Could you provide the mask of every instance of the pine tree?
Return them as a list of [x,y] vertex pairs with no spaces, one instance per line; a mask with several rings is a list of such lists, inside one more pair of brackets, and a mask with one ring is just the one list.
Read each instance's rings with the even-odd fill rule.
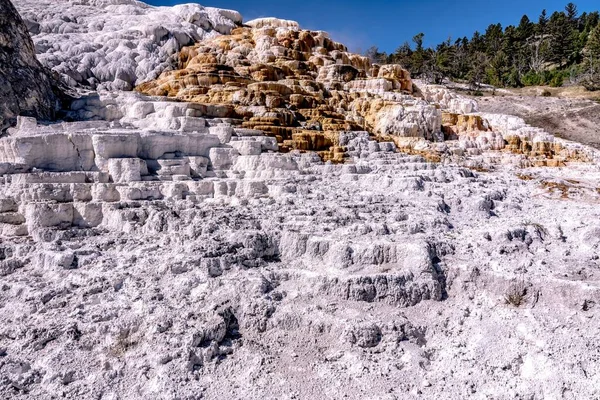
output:
[[414,51],[411,55],[411,74],[415,76],[420,76],[424,73],[424,69],[427,61],[429,57],[427,53],[424,48],[423,44],[424,34],[420,33],[413,37],[413,42],[416,46]]
[[573,3],[569,3],[565,8],[567,19],[572,31],[571,34],[571,39],[572,45],[571,50],[568,55],[568,60],[570,64],[581,62],[581,53],[586,43],[586,39],[587,39],[584,35],[580,35],[580,18],[578,18],[578,11],[577,6]]
[[413,50],[408,42],[404,42],[400,47],[398,47],[391,57],[393,63],[399,64],[412,73],[413,68],[412,63],[412,58]]
[[502,45],[501,48],[504,53],[508,55],[512,58],[517,56],[520,50],[522,44],[520,35],[518,29],[511,25],[507,27],[503,35]]
[[511,26],[507,27],[504,33],[503,48],[504,53],[508,56],[512,71],[511,86],[520,86],[520,77],[529,70],[529,63],[531,55],[531,49],[529,45],[529,41],[533,35],[533,25],[525,15],[521,20],[520,26],[516,27]]
[[563,12],[555,12],[549,17],[546,10],[542,11],[536,22],[532,22],[527,15],[523,15],[517,26],[510,25],[504,30],[501,24],[490,24],[484,34],[475,31],[470,40],[465,38],[454,41],[447,41],[432,48],[426,48],[423,43],[424,34],[419,34],[414,37],[412,47],[407,43],[399,47],[394,54],[387,57],[387,61],[401,63],[415,76],[438,82],[446,76],[457,80],[466,80],[474,87],[481,83],[490,83],[502,86],[553,84],[560,85],[564,76],[570,74],[571,82],[582,82],[583,74],[596,77],[597,87],[600,88],[600,15],[599,11],[579,13],[575,3],[568,3]]
[[503,31],[501,24],[493,24],[488,27],[484,36],[484,40],[487,54],[492,56],[500,50],[502,45]]
[[450,37],[447,41],[437,46],[435,51],[434,58],[435,60],[434,65],[433,76],[434,82],[439,84],[441,83],[452,74],[452,63],[455,56],[455,49],[451,42]]
[[527,40],[533,33],[534,28],[534,24],[532,23],[527,15],[523,15],[517,28],[517,34],[519,38],[519,40]]
[[592,51],[593,54],[600,56],[600,25],[596,26],[590,34],[587,45],[588,50]]
[[549,21],[546,10],[544,9],[541,13],[538,20],[538,24],[537,29],[538,27],[538,33],[542,35],[546,33],[546,29]]
[[492,85],[501,87],[506,85],[508,80],[508,74],[510,73],[509,60],[507,56],[503,51],[499,51],[491,58],[486,69],[486,73],[488,81]]
[[600,25],[597,25],[591,32],[588,39],[586,46],[586,52],[588,56],[597,61],[600,61]]
[[596,11],[588,14],[587,13],[585,19],[583,22],[584,28],[584,32],[588,33],[592,31],[599,23],[600,19],[600,13]]
[[470,43],[470,51],[473,55],[476,52],[484,52],[485,50],[485,44],[483,36],[477,31],[473,34],[473,36]]
[[470,44],[468,38],[465,37],[457,40],[454,44],[454,50],[452,62],[451,75],[454,78],[460,79],[464,79],[468,73],[469,51]]
[[438,80],[436,61],[437,55],[435,50],[429,48],[422,51],[423,56],[422,71],[421,75],[427,82],[432,83],[439,83]]
[[596,90],[600,89],[600,25],[597,25],[590,33],[585,49],[585,66],[588,74],[583,83],[588,90]]
[[416,46],[415,51],[418,52],[423,51],[423,45],[424,33],[419,33],[412,38],[413,44],[414,42]]
[[470,63],[471,67],[467,75],[467,79],[472,89],[478,90],[480,88],[480,84],[484,82],[485,76],[486,68],[489,62],[487,57],[485,53],[481,51],[476,51],[471,55],[470,59]]
[[559,68],[564,66],[568,61],[574,50],[573,35],[573,30],[567,16],[563,13],[555,12],[551,17],[548,26],[552,38],[550,50],[550,61],[557,63]]
[[573,3],[568,3],[566,7],[565,8],[566,14],[568,19],[571,24],[576,24],[577,20],[578,12],[577,6]]

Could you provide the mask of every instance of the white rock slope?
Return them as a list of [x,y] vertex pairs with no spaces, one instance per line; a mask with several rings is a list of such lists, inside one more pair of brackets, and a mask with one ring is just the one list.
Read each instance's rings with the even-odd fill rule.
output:
[[14,4],[24,19],[33,38],[38,56],[43,65],[59,73],[67,84],[87,86],[96,89],[129,90],[140,83],[157,78],[159,74],[172,65],[172,59],[182,47],[215,35],[228,33],[243,19],[236,11],[218,9],[194,4],[187,4],[170,7],[153,7],[135,0],[15,0]]
[[[566,168],[517,168],[493,164],[494,172],[478,173],[459,166],[427,163],[421,157],[398,154],[393,143],[375,142],[365,132],[342,133],[339,140],[349,157],[345,165],[327,165],[314,153],[276,154],[277,145],[259,132],[229,126],[224,120],[197,118],[192,104],[162,102],[131,93],[87,99],[97,113],[110,106],[127,116],[117,120],[56,124],[44,128],[27,119],[1,139],[0,243],[0,315],[0,386],[6,399],[45,399],[50,395],[84,398],[192,399],[202,392],[202,398],[269,399],[291,398],[356,399],[438,399],[441,392],[450,398],[500,399],[517,398],[594,398],[600,395],[596,319],[600,317],[599,254],[600,169],[594,164],[571,164]],[[131,126],[133,115],[140,127],[156,118],[167,124],[160,131]],[[518,307],[506,302],[509,295],[521,297]]]
[[[66,116],[79,121],[44,124],[23,116],[0,140],[0,398],[9,400],[84,399],[194,400],[199,399],[487,399],[600,399],[600,324],[600,168],[596,151],[564,147],[588,156],[565,158],[555,168],[533,167],[524,154],[504,149],[505,141],[527,137],[554,146],[546,134],[508,116],[485,116],[496,131],[462,131],[463,127],[484,122],[479,115],[455,115],[456,139],[418,137],[417,144],[440,148],[441,162],[427,162],[423,156],[398,153],[396,144],[365,132],[338,131],[336,146],[345,154],[339,164],[324,162],[316,153],[298,150],[280,154],[277,141],[229,116],[225,105],[178,102],[131,92],[88,93],[73,104]],[[75,11],[87,6],[96,17],[110,9],[142,18],[159,11],[137,2],[99,2],[69,3]],[[425,107],[474,113],[478,105],[439,88],[427,88]],[[438,132],[441,114],[423,113],[420,120]],[[402,111],[386,113],[391,138],[401,127],[394,118]],[[263,19],[252,24],[287,28],[291,22]],[[49,46],[61,48],[64,33],[46,38]],[[378,87],[366,84],[349,92],[358,97]],[[22,1],[41,16],[55,12]],[[90,33],[80,36],[79,47],[94,44]],[[57,5],[56,18],[68,9]],[[126,45],[121,54],[137,53]]]

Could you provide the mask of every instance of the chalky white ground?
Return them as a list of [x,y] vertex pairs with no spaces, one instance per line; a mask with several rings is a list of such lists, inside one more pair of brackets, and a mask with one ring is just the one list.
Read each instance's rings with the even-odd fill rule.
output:
[[[460,159],[463,166],[474,160],[488,172],[477,172],[454,163],[427,163],[422,158],[397,153],[393,144],[372,142],[365,132],[341,135],[351,159],[343,165],[324,165],[314,153],[276,154],[277,143],[259,132],[230,126],[226,120],[207,117],[204,107],[122,92],[84,95],[71,109],[75,116],[102,120],[40,126],[25,118],[0,143],[0,229],[0,395],[10,399],[76,398],[81,399],[323,399],[438,399],[442,392],[447,399],[576,399],[600,397],[599,329],[600,305],[600,169],[596,161],[557,168],[519,168],[521,157],[462,142],[474,151]],[[554,139],[514,117],[486,115],[502,135],[534,135]],[[476,105],[447,92],[424,88],[425,97],[446,107],[475,109]],[[520,308],[505,302],[515,283],[528,289]]]
[[[225,128],[214,129],[203,138],[213,171],[196,167],[203,180],[127,182],[127,172],[140,175],[139,163],[132,168],[123,158],[109,160],[112,177],[127,183],[106,183],[100,172],[6,174],[1,217],[5,235],[31,234],[23,237],[4,237],[0,249],[2,275],[0,345],[3,394],[8,398],[46,398],[48,394],[87,398],[221,398],[224,392],[235,398],[437,398],[442,392],[453,398],[593,398],[600,393],[597,357],[598,271],[600,171],[594,164],[571,165],[565,168],[518,169],[508,166],[483,174],[460,167],[427,163],[417,157],[385,151],[393,146],[370,141],[362,134],[347,135],[355,161],[346,165],[323,165],[315,155],[263,153],[243,156],[231,149],[255,149],[253,138],[233,136],[230,146],[217,143],[230,140]],[[113,141],[140,133],[102,134],[97,121],[92,136],[98,161]],[[512,281],[524,281],[529,293],[526,304],[518,309],[504,302]],[[178,165],[160,168],[158,173],[168,177]],[[175,146],[172,136],[162,135],[163,147]],[[60,128],[85,132],[81,123]],[[157,139],[143,132],[139,142]],[[68,151],[59,160],[68,162]]]

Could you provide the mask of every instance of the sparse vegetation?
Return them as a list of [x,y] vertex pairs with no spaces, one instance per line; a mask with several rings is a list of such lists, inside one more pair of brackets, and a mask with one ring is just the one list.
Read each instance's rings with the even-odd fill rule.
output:
[[115,357],[120,357],[124,355],[127,351],[134,347],[138,344],[138,339],[132,331],[128,329],[124,329],[119,332],[115,338],[114,343],[110,346],[109,351],[110,354]]
[[524,279],[519,279],[514,282],[510,284],[507,290],[505,297],[505,303],[512,306],[516,307],[520,307],[526,304],[529,298],[528,293],[528,289]]
[[541,187],[546,190],[552,194],[556,193],[556,192],[560,193],[561,198],[565,199],[569,198],[569,192],[572,187],[567,184],[566,182],[545,180],[541,182]]
[[532,181],[530,180],[536,179],[532,176],[527,174],[522,174],[518,173],[517,175],[516,173],[516,177],[524,181]]

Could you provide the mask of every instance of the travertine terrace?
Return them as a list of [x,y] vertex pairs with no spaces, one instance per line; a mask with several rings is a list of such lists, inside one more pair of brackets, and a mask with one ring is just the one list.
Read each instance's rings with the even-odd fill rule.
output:
[[[500,117],[471,115],[479,109],[476,102],[454,94],[443,88],[425,85],[414,87],[408,72],[399,65],[373,65],[368,58],[347,52],[346,47],[330,39],[327,33],[303,30],[293,21],[262,19],[247,22],[245,27],[234,29],[230,35],[216,37],[182,49],[178,62],[180,69],[165,72],[156,80],[141,84],[136,90],[149,95],[164,96],[205,105],[212,116],[230,119],[243,127],[258,130],[277,139],[281,150],[316,150],[325,161],[343,162],[344,152],[339,142],[339,133],[347,131],[368,131],[379,141],[392,141],[404,151],[420,154],[437,161],[451,154],[461,154],[466,150],[475,155],[484,150],[506,150],[524,155],[535,164],[555,166],[568,159],[581,159],[586,157],[565,149],[541,129],[526,129],[522,121],[505,120]],[[445,142],[448,146],[430,146],[430,142]]]
[[[64,106],[59,122],[22,116],[0,139],[0,397],[10,399],[439,399],[592,399],[600,396],[600,368],[597,342],[600,304],[600,170],[597,150],[559,139],[512,116],[478,113],[478,104],[444,88],[413,82],[401,66],[376,66],[319,32],[304,31],[295,22],[264,18],[244,23],[238,13],[192,5],[158,9],[133,0],[64,1],[56,10],[28,0],[14,0],[33,36],[40,61],[71,86],[77,98]],[[93,32],[105,32],[104,48],[96,48]],[[132,74],[121,80],[123,53]],[[75,41],[90,55],[73,58]],[[138,21],[129,28],[116,29],[127,18]],[[162,18],[169,22],[160,29],[152,24]],[[152,61],[143,69],[138,57]]]

